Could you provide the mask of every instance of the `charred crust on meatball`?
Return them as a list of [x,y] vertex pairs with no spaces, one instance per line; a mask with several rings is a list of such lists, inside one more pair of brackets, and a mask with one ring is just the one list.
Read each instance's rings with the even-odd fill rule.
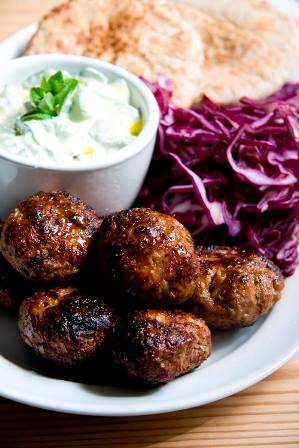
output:
[[190,371],[207,359],[211,351],[211,341],[210,332],[203,320],[183,311],[159,310],[140,310],[130,313],[116,328],[112,338],[112,361],[117,371],[127,379],[142,384],[155,384],[168,382],[178,376]]
[[175,305],[185,301],[192,296],[195,288],[195,278],[196,268],[194,260],[195,255],[193,242],[191,236],[184,226],[172,217],[144,208],[136,208],[114,214],[104,219],[97,235],[94,247],[96,263],[104,281],[121,297],[125,299],[145,302],[151,305]]
[[117,321],[117,317],[113,309],[98,296],[85,293],[72,286],[58,287],[36,293],[22,303],[19,315],[19,330],[24,343],[38,355],[48,359],[68,364],[75,364],[87,359],[100,349]]
[[92,208],[86,205],[75,196],[65,192],[59,191],[55,192],[39,192],[23,202],[10,214],[5,222],[1,233],[0,244],[0,249],[4,257],[16,270],[27,278],[42,282],[55,282],[64,281],[76,275],[85,264],[88,258],[92,237],[100,226],[101,220]]

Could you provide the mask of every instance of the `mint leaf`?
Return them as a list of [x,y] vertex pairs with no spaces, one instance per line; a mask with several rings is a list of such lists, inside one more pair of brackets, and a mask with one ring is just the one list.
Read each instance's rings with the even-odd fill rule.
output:
[[29,111],[20,118],[24,121],[31,120],[42,120],[58,116],[68,95],[78,86],[78,80],[71,78],[65,80],[61,71],[57,71],[56,73],[47,79],[44,76],[41,81],[40,86],[34,87],[30,89],[30,105],[27,110]]
[[43,92],[41,88],[37,87],[35,88],[31,88],[30,93],[30,99],[32,104],[37,106],[40,101],[42,100],[43,96]]
[[60,92],[59,91],[63,88],[64,84],[64,80],[63,75],[61,71],[58,71],[48,79],[48,84],[50,85],[52,94],[56,94]]
[[52,94],[53,93],[47,92],[44,96],[42,100],[38,103],[38,109],[42,112],[46,113],[53,114],[55,115],[54,98]]
[[24,121],[33,120],[44,120],[50,118],[52,118],[53,115],[47,113],[41,112],[37,112],[31,111],[33,112],[29,112],[22,116],[22,120]]
[[54,99],[55,109],[57,113],[61,113],[60,112],[65,101],[68,95],[77,87],[78,83],[79,82],[75,79],[68,79],[64,81],[64,86],[60,91],[60,92],[55,95]]
[[46,78],[44,77],[43,76],[40,87],[44,92],[50,92],[51,90],[51,88]]

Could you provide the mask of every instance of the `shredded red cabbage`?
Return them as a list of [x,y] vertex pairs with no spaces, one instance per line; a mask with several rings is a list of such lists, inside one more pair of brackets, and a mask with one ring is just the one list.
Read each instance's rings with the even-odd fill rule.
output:
[[159,103],[161,114],[158,138],[152,163],[146,180],[136,203],[171,214],[188,227],[197,243],[241,244],[254,248],[277,264],[285,275],[292,275],[299,261],[298,247],[299,235],[299,84],[287,84],[281,90],[265,100],[255,101],[245,98],[235,105],[227,106],[217,105],[206,97],[192,109],[177,108],[171,102],[171,83],[162,76],[155,84],[144,80],[151,89]]

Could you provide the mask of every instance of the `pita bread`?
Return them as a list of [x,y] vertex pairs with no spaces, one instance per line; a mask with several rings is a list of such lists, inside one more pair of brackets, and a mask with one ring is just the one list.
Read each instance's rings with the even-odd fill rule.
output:
[[27,54],[58,52],[77,54],[99,58],[119,65],[136,74],[141,75],[150,80],[156,80],[158,75],[163,74],[174,82],[174,101],[181,106],[190,106],[198,96],[198,92],[202,81],[203,48],[200,36],[193,28],[181,18],[174,4],[156,0],[73,0],[53,9],[41,22],[38,30],[27,47]]
[[264,0],[219,0],[215,1],[207,0],[184,0],[188,5],[196,3],[196,9],[182,4],[177,5],[178,11],[184,19],[188,21],[196,29],[203,39],[205,51],[205,59],[203,89],[201,93],[205,94],[217,103],[232,103],[245,96],[255,99],[265,97],[281,87],[290,78],[299,58],[299,28],[294,20],[287,17],[272,7]]
[[[44,16],[40,22],[37,32],[34,34],[27,47],[26,54],[55,53],[59,53],[83,55],[86,47],[92,39],[92,32],[95,24],[100,31],[99,42],[101,41],[101,37],[106,33],[109,25],[109,17],[110,9],[108,0],[76,0],[74,1],[68,1],[55,7]],[[106,14],[100,14],[98,12],[106,9]]]

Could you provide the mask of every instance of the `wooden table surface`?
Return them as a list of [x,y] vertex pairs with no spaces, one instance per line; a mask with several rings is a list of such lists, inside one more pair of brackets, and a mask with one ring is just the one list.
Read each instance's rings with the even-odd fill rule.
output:
[[[209,447],[217,448],[224,447],[260,448],[267,447],[299,447],[299,354],[277,372],[257,385],[238,394],[210,405],[188,411],[155,416],[132,418],[109,418],[76,416],[44,411],[19,404],[0,398],[0,448],[106,448],[111,447],[134,448],[174,448]],[[57,0],[0,0],[0,39],[37,19],[50,7],[58,3]]]

